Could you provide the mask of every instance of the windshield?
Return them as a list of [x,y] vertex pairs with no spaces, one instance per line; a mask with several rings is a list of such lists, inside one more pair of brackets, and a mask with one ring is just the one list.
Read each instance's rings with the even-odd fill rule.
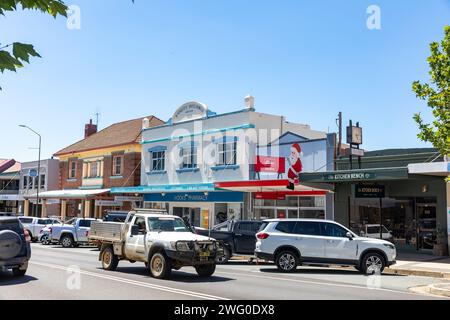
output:
[[187,227],[182,219],[176,218],[158,218],[150,217],[152,218],[148,218],[148,223],[149,231],[152,232],[157,232],[161,231],[168,232],[191,232],[191,230]]

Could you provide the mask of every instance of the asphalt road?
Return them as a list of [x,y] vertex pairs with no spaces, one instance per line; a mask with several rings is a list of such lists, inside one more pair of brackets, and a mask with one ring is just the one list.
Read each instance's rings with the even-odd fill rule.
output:
[[198,277],[193,268],[184,268],[178,271],[174,271],[170,280],[158,280],[150,277],[144,265],[139,263],[120,262],[117,270],[113,272],[101,270],[98,258],[98,251],[93,248],[81,248],[65,249],[58,246],[43,246],[39,244],[32,244],[32,257],[27,274],[24,278],[14,278],[8,273],[0,273],[0,299],[139,299],[188,300],[267,299],[285,300],[294,299],[368,299],[372,300],[381,299],[443,299],[438,297],[410,292],[407,288],[439,282],[437,278],[392,275],[372,276],[364,276],[355,271],[342,268],[334,268],[300,267],[295,274],[280,274],[273,265],[252,265],[242,262],[234,262],[227,265],[218,266],[213,277],[204,279]]

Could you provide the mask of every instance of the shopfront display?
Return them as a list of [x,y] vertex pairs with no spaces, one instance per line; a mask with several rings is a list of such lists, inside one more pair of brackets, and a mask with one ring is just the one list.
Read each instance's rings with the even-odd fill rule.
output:
[[254,214],[253,218],[259,220],[277,218],[310,218],[325,219],[325,196],[286,196],[283,200],[265,199],[261,199],[253,198],[253,204]]

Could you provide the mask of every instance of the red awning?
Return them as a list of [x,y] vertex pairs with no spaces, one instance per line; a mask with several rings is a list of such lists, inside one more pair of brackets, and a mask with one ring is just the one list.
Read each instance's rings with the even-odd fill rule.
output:
[[287,179],[281,179],[279,180],[258,180],[240,181],[218,182],[215,183],[215,188],[220,189],[234,191],[248,192],[259,193],[271,193],[291,195],[302,195],[306,196],[317,195],[325,195],[329,190],[320,189],[307,186],[300,184],[297,181],[295,184],[295,190],[291,190],[287,189],[289,182]]

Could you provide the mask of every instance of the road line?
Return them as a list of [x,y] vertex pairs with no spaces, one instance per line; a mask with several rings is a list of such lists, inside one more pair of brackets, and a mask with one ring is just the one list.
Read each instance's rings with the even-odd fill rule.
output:
[[[111,280],[125,283],[148,288],[184,295],[209,300],[230,300],[230,299],[197,292],[190,291],[153,284],[143,282],[109,275],[104,275],[97,273],[86,271],[81,269],[79,273],[89,276]],[[66,271],[68,270],[68,267],[57,265],[31,261],[28,263],[40,266]]]
[[[247,274],[231,272],[225,272],[217,270],[216,274],[218,273],[237,276],[247,276],[265,279],[278,280],[291,282],[295,282],[309,284],[325,286],[344,287],[348,288],[361,289],[372,290],[385,291],[393,293],[406,294],[408,295],[421,296],[421,294],[410,292],[383,288],[369,287],[347,284],[341,284],[325,282],[309,281],[307,280],[291,279],[279,277],[262,276],[251,274]],[[252,273],[256,273],[261,271],[251,271]]]

